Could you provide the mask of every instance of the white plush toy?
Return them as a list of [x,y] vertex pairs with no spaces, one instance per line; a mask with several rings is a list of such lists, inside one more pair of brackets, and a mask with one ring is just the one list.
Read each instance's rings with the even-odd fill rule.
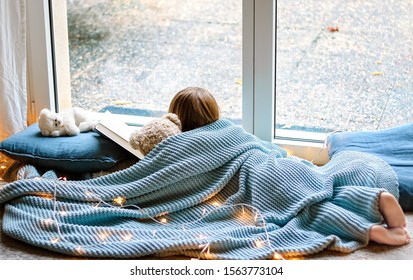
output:
[[68,136],[73,136],[77,135],[82,132],[90,131],[94,129],[98,121],[92,119],[89,112],[81,108],[75,108],[77,107],[57,113],[53,112],[48,109],[42,109],[39,116],[38,122],[39,128],[43,136],[48,136],[55,137],[67,135]]

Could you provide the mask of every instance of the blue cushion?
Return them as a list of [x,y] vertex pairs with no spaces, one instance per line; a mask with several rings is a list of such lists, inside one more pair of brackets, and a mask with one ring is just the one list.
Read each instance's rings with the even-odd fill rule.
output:
[[374,131],[344,132],[335,133],[329,136],[327,142],[327,146],[330,158],[340,151],[349,150],[365,152],[376,155],[386,161],[394,170],[398,176],[399,184],[400,196],[399,200],[400,204],[404,210],[413,210],[413,124],[406,124],[390,128]]
[[101,136],[95,132],[90,132],[82,133],[76,136],[48,137],[42,136],[37,123],[30,126],[26,129],[8,138],[0,143],[0,151],[15,160],[28,163],[40,168],[72,173],[84,173],[105,170],[110,168],[120,161],[131,156],[128,152],[112,141],[105,137]]

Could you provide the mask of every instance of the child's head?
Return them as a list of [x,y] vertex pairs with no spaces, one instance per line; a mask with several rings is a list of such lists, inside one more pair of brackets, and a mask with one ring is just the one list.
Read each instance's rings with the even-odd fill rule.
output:
[[187,131],[206,125],[219,119],[219,108],[217,102],[210,92],[202,88],[196,87],[188,87],[178,92],[171,101],[169,108],[169,113],[174,113],[178,116],[182,124],[182,131]]

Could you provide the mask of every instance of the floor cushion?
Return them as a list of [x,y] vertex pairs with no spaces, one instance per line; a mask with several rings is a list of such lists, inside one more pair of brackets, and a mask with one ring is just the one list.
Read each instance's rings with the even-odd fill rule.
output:
[[400,195],[399,202],[404,210],[413,210],[413,124],[406,124],[389,128],[373,131],[339,132],[331,134],[328,138],[327,143],[328,153],[330,158],[340,151],[347,150],[351,150],[365,152],[373,154],[385,160],[394,170],[398,176]]
[[44,169],[49,169],[71,173],[83,173],[100,171],[108,169],[112,167],[122,160],[132,155],[117,144],[107,138],[102,136],[95,132],[90,132],[82,133],[76,136],[46,137],[41,135],[37,122],[24,130],[11,136],[0,143],[0,151],[12,159],[31,164]]

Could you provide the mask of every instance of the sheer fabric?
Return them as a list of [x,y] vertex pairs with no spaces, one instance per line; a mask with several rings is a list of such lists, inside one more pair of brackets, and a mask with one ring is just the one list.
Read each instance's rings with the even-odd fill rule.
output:
[[0,121],[0,141],[25,128],[27,124],[27,94],[26,77],[27,73],[26,65],[27,61],[26,50],[26,0],[2,0],[0,3]]

